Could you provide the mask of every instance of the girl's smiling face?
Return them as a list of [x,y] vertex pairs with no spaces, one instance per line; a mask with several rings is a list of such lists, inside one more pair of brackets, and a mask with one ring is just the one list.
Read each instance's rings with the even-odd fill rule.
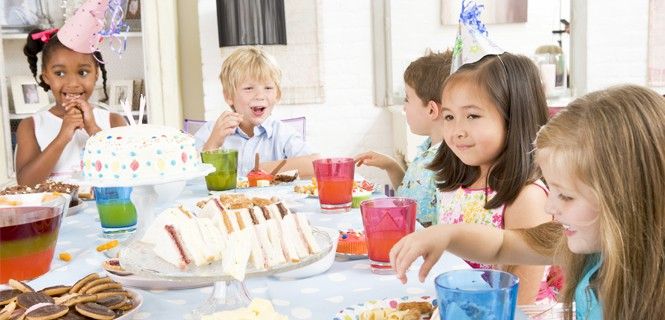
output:
[[485,175],[505,148],[506,134],[506,122],[495,103],[476,85],[469,79],[461,78],[446,86],[442,96],[442,111],[444,139],[447,145],[462,162],[470,166],[479,166]]
[[97,65],[92,55],[79,53],[66,48],[58,48],[53,51],[42,71],[43,81],[49,85],[53,93],[57,106],[61,106],[66,101],[80,98],[87,101],[93,93],[98,76]]
[[538,162],[550,189],[545,209],[547,213],[552,215],[554,220],[562,224],[569,249],[574,253],[587,254],[600,252],[601,248],[599,211],[599,205],[594,192],[591,187],[572,177],[571,172],[562,172],[563,165],[553,166],[553,160],[548,158],[553,156],[548,149],[538,151]]

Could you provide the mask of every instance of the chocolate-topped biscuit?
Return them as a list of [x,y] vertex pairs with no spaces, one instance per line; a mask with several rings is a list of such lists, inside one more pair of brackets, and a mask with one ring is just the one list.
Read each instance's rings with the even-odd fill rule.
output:
[[67,293],[71,288],[70,286],[60,285],[55,285],[57,286],[53,286],[45,288],[38,292],[43,293],[49,296],[60,296]]
[[80,314],[73,308],[69,309],[69,312],[57,320],[85,320],[90,319]]
[[16,303],[14,300],[6,305],[1,309],[0,310],[0,319],[10,319],[16,307]]
[[32,292],[28,292],[26,293],[22,293],[17,296],[17,302],[18,306],[22,308],[27,309],[34,305],[38,303],[47,303],[54,304],[54,299],[42,293]]
[[129,300],[127,300],[126,296],[121,294],[117,294],[119,295],[115,295],[99,299],[95,302],[101,305],[105,306],[111,309],[116,309],[121,307],[126,304]]
[[17,289],[21,291],[22,292],[34,292],[35,290],[25,283],[24,282],[12,279],[10,279],[8,283],[9,286],[15,289]]
[[115,318],[115,312],[107,307],[101,305],[96,303],[90,302],[85,303],[80,303],[75,306],[76,311],[83,315],[94,319],[105,320],[109,320]]
[[69,293],[78,293],[80,289],[88,283],[95,280],[99,278],[99,275],[96,273],[92,273],[79,280],[70,288]]
[[9,303],[20,294],[22,293],[20,290],[16,289],[7,289],[9,290],[4,290],[0,291],[0,305],[5,305]]
[[24,317],[28,320],[50,320],[59,318],[64,315],[68,313],[69,309],[67,307],[58,305],[49,305],[40,307],[27,313]]

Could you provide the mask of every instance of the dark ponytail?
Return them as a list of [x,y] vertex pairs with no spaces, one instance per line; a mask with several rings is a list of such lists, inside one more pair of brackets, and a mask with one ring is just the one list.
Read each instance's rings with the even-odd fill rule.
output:
[[[44,31],[41,29],[34,29],[28,34],[26,43],[23,49],[23,51],[27,58],[30,70],[38,85],[46,91],[50,91],[50,86],[44,82],[42,76],[37,77],[37,65],[38,59],[37,54],[42,53],[42,70],[43,70],[53,51],[57,48],[68,48],[59,41],[57,34],[52,35],[48,41],[49,42],[44,42],[40,39],[33,39],[31,35]],[[95,64],[99,67],[103,82],[103,89],[105,97],[101,102],[108,102],[109,98],[107,91],[107,73],[102,55],[98,50],[93,53]]]

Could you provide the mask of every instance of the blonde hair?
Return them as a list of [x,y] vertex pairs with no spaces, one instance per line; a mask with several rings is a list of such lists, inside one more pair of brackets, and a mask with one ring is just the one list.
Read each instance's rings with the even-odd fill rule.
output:
[[230,97],[234,96],[237,85],[248,79],[262,81],[274,81],[276,88],[278,101],[281,97],[281,88],[280,84],[281,76],[281,71],[274,57],[257,47],[242,47],[235,50],[223,63],[220,78],[223,88],[224,95]]
[[[658,319],[665,315],[665,305],[657,303],[665,294],[665,99],[651,90],[639,86],[625,85],[591,93],[574,101],[539,131],[535,144],[539,160],[567,169],[567,174],[594,190],[593,196],[598,202],[602,264],[598,274],[591,284],[596,291],[603,310],[603,319]],[[576,286],[591,262],[592,255],[573,254],[567,247],[566,240],[560,236],[556,254],[566,274],[566,284],[562,294],[562,302],[569,308],[565,319],[572,319],[572,305]],[[546,149],[550,152],[539,152]]]

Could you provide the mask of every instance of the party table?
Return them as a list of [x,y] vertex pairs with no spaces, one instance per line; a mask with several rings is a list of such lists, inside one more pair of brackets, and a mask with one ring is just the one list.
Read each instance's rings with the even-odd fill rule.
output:
[[[409,283],[402,285],[394,275],[379,275],[371,273],[368,260],[336,260],[327,272],[307,278],[297,280],[266,277],[247,279],[246,284],[251,296],[269,299],[278,311],[292,319],[333,319],[336,313],[348,306],[352,306],[369,300],[410,296],[434,296],[434,277],[444,271],[469,267],[460,259],[453,255],[446,253],[436,265],[423,284],[417,280],[418,267],[423,261],[417,260],[409,273]],[[72,261],[65,262],[55,258],[48,273],[30,282],[31,286],[38,288],[58,284],[71,284],[80,278],[92,272],[105,273],[101,266],[106,257],[94,248],[106,240],[100,239],[100,223],[94,201],[86,203],[86,207],[79,213],[67,217],[63,220],[55,254],[66,251],[73,255]],[[143,296],[144,301],[140,310],[134,315],[134,319],[179,319],[188,318],[192,310],[204,302],[212,292],[212,286],[191,289],[177,290],[135,290]],[[345,213],[322,213],[319,208],[318,199],[312,198],[298,199],[298,205],[293,206],[294,211],[306,213],[312,225],[344,230],[349,228],[362,229],[362,222],[358,208]],[[197,201],[209,196],[203,178],[189,181],[183,193],[174,201],[158,203],[157,212],[179,203],[192,208]],[[263,194],[286,194],[293,191],[293,185],[255,188]]]

